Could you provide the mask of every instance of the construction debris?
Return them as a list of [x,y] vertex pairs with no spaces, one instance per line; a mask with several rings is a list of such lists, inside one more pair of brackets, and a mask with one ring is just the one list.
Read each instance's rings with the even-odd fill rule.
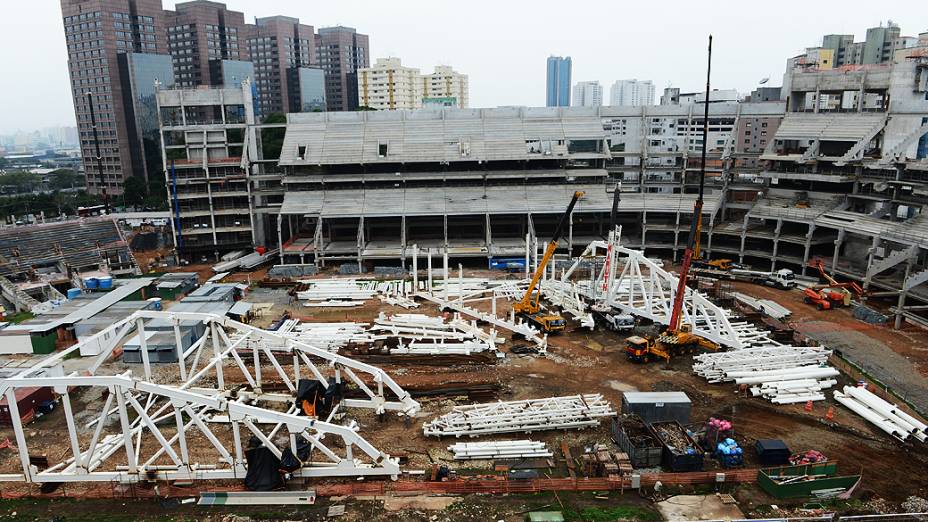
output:
[[527,433],[555,429],[582,428],[598,425],[600,418],[615,415],[609,403],[599,394],[582,395],[460,406],[455,406],[452,411],[423,425],[423,430],[426,436],[457,436],[467,435],[472,437],[495,433],[523,432]]

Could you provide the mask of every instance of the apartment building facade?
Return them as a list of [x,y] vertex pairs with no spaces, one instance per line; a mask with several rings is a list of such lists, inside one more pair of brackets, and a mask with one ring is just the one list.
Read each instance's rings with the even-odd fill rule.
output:
[[359,69],[370,67],[369,36],[357,32],[354,28],[341,26],[319,28],[315,40],[316,63],[325,72],[325,95],[329,111],[353,111],[359,107],[357,73]]
[[648,106],[654,105],[655,88],[653,82],[649,80],[643,80],[632,79],[628,80],[619,80],[613,83],[610,89],[609,105],[614,106],[627,106],[631,107]]
[[578,82],[573,88],[573,93],[571,101],[571,106],[588,107],[598,107],[603,105],[603,90],[598,81],[586,81]]
[[439,101],[445,106],[453,106],[466,109],[469,105],[469,81],[467,75],[454,71],[452,66],[438,65],[432,73],[422,75],[422,81],[423,105]]
[[255,82],[258,96],[257,103],[261,116],[277,113],[296,112],[300,108],[293,103],[297,98],[294,93],[293,76],[296,69],[313,66],[316,62],[315,51],[315,34],[312,26],[301,24],[297,18],[282,16],[274,16],[256,19],[256,24],[246,26],[246,40],[249,55],[255,70]]
[[[332,109],[341,110],[358,106],[352,93],[358,82],[348,80],[345,74],[353,74],[355,63],[367,63],[368,36],[353,34],[350,46],[342,46],[338,37],[331,57],[325,58],[336,86],[315,69],[317,49],[313,27],[293,18],[280,16],[257,19],[255,24],[246,24],[243,13],[228,9],[224,3],[202,0],[177,3],[174,10],[165,10],[161,0],[60,0],[65,32],[71,88],[88,191],[119,195],[129,175],[147,179],[160,167],[157,157],[158,144],[150,141],[157,133],[151,118],[135,121],[136,115],[152,114],[154,80],[164,88],[191,88],[204,85],[238,87],[245,79],[252,79],[257,116],[328,108],[328,98],[319,91],[334,92]],[[172,61],[172,74],[164,73],[164,56]],[[350,53],[341,66],[336,58],[344,51]],[[347,28],[322,32],[326,38]]]
[[167,50],[164,39],[164,18],[160,0],[61,0],[61,5],[66,41],[71,89],[79,135],[81,153],[88,189],[93,192],[105,192],[111,195],[121,194],[125,179],[132,175],[145,176],[145,171],[136,168],[145,163],[144,158],[134,154],[129,130],[137,125],[128,116],[127,101],[133,98],[130,88],[122,79],[126,76],[125,61],[119,58],[126,53],[147,54],[165,54]]
[[214,72],[223,69],[221,62],[228,60],[246,63],[249,59],[248,49],[244,38],[245,24],[244,13],[227,9],[225,4],[204,0],[177,3],[174,11],[165,11],[166,39],[168,49],[174,61],[175,77],[178,87],[194,87],[200,85],[220,85],[225,75]]

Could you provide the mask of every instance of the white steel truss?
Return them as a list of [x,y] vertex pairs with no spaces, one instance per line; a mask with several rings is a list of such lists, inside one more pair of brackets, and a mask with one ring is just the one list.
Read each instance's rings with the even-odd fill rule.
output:
[[[0,472],[0,481],[51,482],[100,481],[129,483],[147,480],[187,480],[244,479],[247,469],[248,437],[280,458],[285,450],[303,456],[292,477],[356,476],[373,475],[397,477],[399,470],[398,461],[371,445],[360,435],[357,423],[337,424],[332,421],[342,407],[368,408],[379,414],[392,410],[408,416],[419,411],[419,404],[381,369],[331,352],[223,317],[209,314],[139,311],[83,342],[54,355],[0,383],[0,391],[8,400],[22,470]],[[41,471],[29,462],[29,441],[19,415],[16,390],[33,387],[52,387],[61,398],[71,455]],[[206,333],[178,357],[176,373],[171,365],[155,365],[149,360],[144,320],[165,320],[173,323],[177,346],[181,346],[181,323],[200,322]],[[339,400],[325,419],[300,415],[294,400],[300,378],[315,379],[325,389],[351,382],[367,397]],[[138,333],[144,377],[133,377],[132,371],[106,376],[100,368],[131,333]],[[94,343],[106,338],[106,347],[88,368],[66,374],[61,363],[87,343]],[[87,405],[76,416],[71,401],[76,389],[100,389],[102,408],[93,414],[94,405]],[[249,339],[268,340],[245,347]],[[389,390],[396,400],[386,397]],[[276,393],[271,388],[287,389]]]
[[582,428],[598,425],[600,418],[615,415],[609,402],[605,400],[601,394],[582,395],[456,406],[450,412],[422,425],[426,436],[457,436],[467,435],[472,437],[488,434],[517,432],[526,433],[555,429]]
[[[642,251],[630,249],[619,245],[619,233],[612,233],[609,241],[593,241],[560,279],[551,278],[542,283],[546,293],[558,296],[570,295],[574,293],[602,307],[610,308],[664,325],[669,325],[678,279],[676,274],[666,271],[656,262],[646,257]],[[761,346],[779,346],[780,344],[770,339],[766,332],[747,322],[730,320],[730,311],[711,302],[706,295],[687,287],[683,306],[683,324],[691,324],[695,334],[728,348],[737,349]],[[606,254],[600,273],[590,280],[572,281],[571,277],[580,265]]]

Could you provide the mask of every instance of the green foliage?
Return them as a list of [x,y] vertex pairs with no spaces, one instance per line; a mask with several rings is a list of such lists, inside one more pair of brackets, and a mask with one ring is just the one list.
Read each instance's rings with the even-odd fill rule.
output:
[[357,111],[377,111],[378,109],[373,108],[369,106],[365,106],[363,105],[357,108]]
[[20,193],[33,191],[41,182],[41,178],[39,175],[24,171],[9,172],[0,176],[0,187],[4,187],[7,192],[11,192]]
[[143,203],[148,194],[148,190],[145,182],[141,177],[135,176],[130,176],[125,181],[123,189],[123,197],[126,205],[137,206]]
[[26,312],[25,311],[11,314],[6,316],[6,321],[13,323],[20,323],[35,317],[31,312]]
[[49,173],[49,181],[48,185],[50,190],[58,190],[84,187],[86,183],[85,177],[77,173],[71,169],[58,169]]
[[8,166],[9,164],[9,160],[4,157],[0,156],[0,168],[4,168]]
[[[264,159],[279,159],[285,134],[286,129],[282,127],[278,128],[261,129],[261,141]],[[275,124],[286,123],[286,115],[279,113],[271,113],[264,119],[263,123],[268,124]]]
[[655,521],[661,520],[659,514],[644,507],[631,506],[597,507],[591,507],[585,508],[580,511],[572,508],[565,509],[563,513],[566,521],[601,522],[609,522],[626,520]]
[[89,194],[83,191],[70,193],[58,192],[35,194],[27,194],[7,196],[0,196],[0,218],[5,218],[12,215],[19,216],[30,213],[38,216],[41,212],[45,213],[46,218],[51,218],[62,214],[75,215],[78,206],[86,207],[102,204],[102,198],[97,195]]

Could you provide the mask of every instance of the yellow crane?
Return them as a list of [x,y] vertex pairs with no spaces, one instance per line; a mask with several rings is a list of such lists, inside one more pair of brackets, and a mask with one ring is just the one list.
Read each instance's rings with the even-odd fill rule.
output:
[[564,229],[577,202],[585,194],[578,190],[573,196],[565,212],[562,216],[555,230],[554,234],[545,251],[521,300],[512,306],[515,313],[525,318],[546,333],[552,333],[564,330],[567,321],[558,314],[542,312],[539,300],[541,293],[538,285],[547,265],[553,256]]

